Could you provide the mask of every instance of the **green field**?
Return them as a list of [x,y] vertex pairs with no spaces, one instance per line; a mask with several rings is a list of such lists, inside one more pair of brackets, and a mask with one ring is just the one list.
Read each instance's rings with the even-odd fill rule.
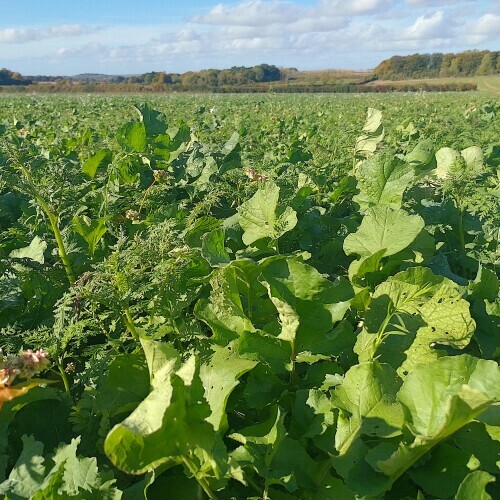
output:
[[0,499],[228,499],[302,500],[500,498],[500,405],[500,248],[500,111],[498,78],[483,78],[480,93],[361,95],[258,95],[0,96]]
[[458,77],[440,78],[435,78],[415,79],[395,81],[385,80],[377,80],[366,85],[401,84],[399,85],[412,84],[416,84],[421,83],[434,85],[433,84],[441,85],[439,84],[466,83],[472,83],[477,85],[477,89],[478,91],[495,95],[500,95],[500,75],[492,75],[490,76]]

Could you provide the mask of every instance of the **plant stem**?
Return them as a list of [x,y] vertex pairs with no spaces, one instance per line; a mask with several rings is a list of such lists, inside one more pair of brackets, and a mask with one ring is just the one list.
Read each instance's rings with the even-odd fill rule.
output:
[[124,311],[124,315],[123,320],[126,327],[130,332],[135,340],[139,340],[139,335],[135,326],[135,324],[129,308],[128,306],[124,306],[123,309]]
[[456,209],[457,207],[458,225],[458,231],[461,249],[465,252],[465,234],[463,224],[463,212],[457,202]]
[[51,228],[56,240],[60,257],[62,262],[70,285],[71,287],[75,282],[75,277],[64,244],[63,238],[59,228],[57,215],[52,211],[46,201],[42,197],[34,185],[30,172],[23,165],[19,165],[30,186],[33,196],[45,213],[49,220]]
[[59,357],[57,364],[60,376],[61,376],[65,389],[66,393],[70,394],[70,390],[69,381],[66,373],[64,370],[63,363],[62,365],[62,361]]
[[212,491],[208,483],[205,478],[197,478],[197,470],[195,464],[186,456],[182,457],[183,462],[186,466],[190,472],[205,492],[209,499],[213,500],[217,500],[216,495]]

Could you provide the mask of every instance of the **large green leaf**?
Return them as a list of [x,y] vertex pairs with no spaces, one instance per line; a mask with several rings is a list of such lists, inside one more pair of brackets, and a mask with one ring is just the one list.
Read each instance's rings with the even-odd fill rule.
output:
[[485,489],[488,484],[496,481],[495,477],[483,471],[474,471],[467,475],[467,476],[462,482],[455,497],[455,500],[491,500],[492,497],[487,493]]
[[322,354],[329,356],[341,354],[336,345],[344,342],[335,334],[329,335],[336,323],[341,321],[350,305],[350,301],[355,296],[352,287],[346,280],[330,281],[324,277],[313,267],[293,259],[272,261],[261,274],[260,281],[266,286],[269,295],[278,312],[281,326],[281,331],[277,338],[293,343],[294,347],[293,351],[297,356],[301,353]]
[[404,422],[402,406],[396,400],[396,394],[401,385],[401,381],[391,366],[375,361],[354,366],[346,373],[341,385],[336,388],[332,395],[332,403],[341,410],[338,417],[335,439],[335,446],[340,455],[345,455],[355,439],[362,435],[388,437],[400,435]]
[[72,497],[88,500],[95,498],[106,500],[117,500],[121,498],[121,492],[115,487],[112,473],[99,471],[96,458],[78,458],[77,453],[77,447],[79,443],[79,438],[75,439],[68,445],[60,445],[51,458],[51,462],[46,461],[43,455],[43,444],[35,440],[31,437],[23,436],[23,450],[8,479],[0,485],[0,494],[4,494],[6,499],[15,499],[48,500],[54,498],[66,499]]
[[359,158],[366,158],[372,155],[375,151],[378,145],[382,140],[384,136],[384,128],[382,124],[382,112],[373,108],[368,108],[367,113],[367,118],[364,126],[362,130],[363,132],[357,139],[355,146],[355,155]]
[[153,109],[146,104],[141,104],[137,106],[134,106],[138,112],[140,116],[141,121],[144,125],[145,130],[148,137],[153,137],[166,132],[167,128],[167,124],[162,120],[161,113]]
[[147,135],[145,126],[143,122],[132,121],[125,124],[117,131],[117,139],[119,144],[129,150],[136,152],[143,152],[147,145]]
[[107,231],[106,222],[107,224],[107,218],[99,218],[93,220],[85,216],[75,216],[72,220],[72,225],[77,233],[84,238],[88,245],[90,255],[93,256],[96,250],[98,244],[106,233]]
[[360,193],[354,196],[353,200],[360,205],[360,210],[363,211],[370,207],[383,205],[396,209],[401,208],[403,196],[406,189],[414,177],[414,170],[411,165],[394,156],[392,152],[384,152],[371,157],[360,164],[356,170],[355,174],[358,181],[357,185]]
[[[225,463],[217,458],[224,453],[224,447],[213,427],[206,419],[210,416],[211,411],[204,395],[204,390],[199,374],[199,364],[194,355],[181,365],[178,353],[168,344],[142,340],[151,379],[151,392],[123,422],[115,426],[106,437],[104,448],[106,453],[115,466],[129,473],[139,474],[154,470],[161,465],[167,467],[182,463],[187,459],[191,460],[196,459],[207,475]],[[214,472],[218,477],[220,472]]]
[[354,233],[349,234],[344,241],[344,251],[348,254],[357,254],[362,257],[371,256],[385,248],[384,256],[389,256],[395,254],[408,247],[415,239],[424,227],[425,223],[421,217],[417,215],[410,215],[403,210],[395,210],[387,206],[381,206],[379,207],[373,207],[368,209],[358,230]]
[[238,211],[239,221],[240,225],[244,231],[243,238],[244,245],[250,245],[256,241],[263,238],[269,238],[272,240],[276,240],[284,234],[294,228],[297,223],[297,217],[295,211],[290,207],[282,208],[278,207],[279,194],[280,188],[274,183],[269,181],[259,188],[252,198],[239,206]]
[[209,360],[201,365],[200,371],[200,375],[205,391],[205,397],[210,407],[211,414],[207,419],[214,427],[217,431],[220,427],[227,428],[227,420],[225,412],[226,403],[230,394],[238,384],[238,379],[245,373],[251,370],[256,366],[257,362],[240,357],[236,350],[234,342],[225,347],[213,346],[214,353]]
[[216,339],[222,343],[233,339],[247,331],[255,331],[254,327],[244,310],[238,286],[238,271],[235,263],[224,268],[218,269],[213,274],[210,282],[212,287],[209,300],[203,299],[196,304],[195,311],[196,316],[208,324],[212,330]]
[[227,264],[231,261],[230,256],[225,247],[225,230],[222,228],[218,228],[204,234],[202,238],[202,254],[205,258],[212,266],[216,267]]
[[11,251],[9,255],[11,258],[22,259],[26,258],[42,264],[44,263],[44,253],[47,247],[47,243],[40,238],[39,236],[35,236],[31,242],[27,247],[16,249]]
[[[500,400],[500,369],[497,363],[476,358],[466,355],[452,357],[445,357],[418,367],[408,376],[398,394],[398,400],[404,405],[407,422],[407,426],[414,436],[413,442],[409,443],[401,442],[396,450],[388,449],[370,461],[374,466],[394,481],[436,445],[472,421],[489,407]],[[382,458],[385,452],[387,458]]]
[[111,162],[112,156],[112,152],[107,149],[102,149],[96,153],[86,160],[82,166],[82,172],[92,179],[93,179],[98,169],[107,165]]
[[[347,484],[357,492],[364,495],[378,496],[388,490],[394,482],[413,466],[437,445],[471,422],[500,398],[500,369],[495,362],[482,360],[466,355],[452,357],[445,357],[418,367],[408,376],[398,393],[397,398],[404,408],[406,426],[413,436],[403,433],[401,441],[385,440],[367,450],[358,450],[355,460],[356,464],[347,478]],[[425,481],[428,488],[444,490],[417,472],[418,468],[411,472],[418,481]],[[435,478],[440,472],[436,470],[431,472]],[[426,467],[425,460],[421,466]],[[364,461],[360,453],[364,453]],[[364,473],[365,480],[361,481]]]
[[358,336],[355,351],[359,356],[360,361],[370,360],[376,355],[383,361],[391,364],[401,376],[410,371],[417,365],[437,358],[441,354],[433,348],[442,345],[448,345],[461,350],[468,345],[474,332],[475,324],[470,314],[468,302],[463,299],[458,285],[443,276],[434,275],[430,269],[422,267],[413,267],[390,278],[376,288],[366,315],[362,331]]

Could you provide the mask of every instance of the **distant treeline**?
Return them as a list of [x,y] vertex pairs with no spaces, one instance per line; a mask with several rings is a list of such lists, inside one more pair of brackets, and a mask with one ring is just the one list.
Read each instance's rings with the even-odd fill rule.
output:
[[4,86],[7,85],[19,86],[24,85],[28,85],[32,83],[32,80],[28,78],[22,76],[20,73],[11,71],[5,68],[0,70],[0,85]]
[[395,56],[380,63],[374,70],[374,76],[381,80],[392,80],[447,77],[464,77],[500,74],[500,51],[468,51],[455,54],[451,53],[417,54],[406,56]]
[[83,83],[107,83],[129,85],[154,85],[180,87],[193,90],[213,89],[229,85],[239,85],[279,81],[284,78],[279,68],[273,65],[262,64],[252,67],[233,67],[229,69],[210,69],[198,71],[191,71],[184,73],[151,72],[127,77],[123,76],[113,76],[94,74],[84,74],[71,77],[49,77],[41,75],[27,77],[31,82],[42,83],[60,83],[64,81]]

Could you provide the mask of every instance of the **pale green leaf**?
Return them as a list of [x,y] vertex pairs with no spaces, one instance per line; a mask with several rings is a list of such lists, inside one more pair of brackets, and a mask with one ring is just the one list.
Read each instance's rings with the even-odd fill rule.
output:
[[213,346],[214,353],[209,360],[201,365],[200,371],[200,375],[205,391],[205,397],[211,409],[211,414],[207,419],[214,427],[215,430],[227,426],[226,420],[225,409],[228,398],[232,391],[239,383],[238,379],[245,373],[251,370],[256,366],[257,362],[240,357],[234,342],[225,347]]
[[389,256],[395,254],[408,247],[415,239],[424,227],[425,223],[421,217],[417,215],[410,215],[403,210],[395,210],[389,207],[379,206],[381,207],[373,207],[368,209],[358,230],[354,233],[349,234],[344,241],[344,251],[348,254],[357,254],[362,257],[366,257],[385,249],[384,256]]
[[362,130],[363,132],[357,139],[355,146],[355,156],[361,158],[366,158],[375,152],[377,146],[382,140],[384,136],[384,128],[382,124],[382,112],[373,108],[368,108],[366,121]]
[[467,475],[465,479],[462,482],[455,497],[455,500],[491,500],[492,497],[486,492],[486,487],[488,484],[496,481],[495,477],[483,471],[474,471]]
[[240,225],[244,231],[243,238],[244,245],[250,245],[254,242],[262,238],[269,238],[272,240],[276,240],[284,234],[294,228],[297,223],[297,217],[295,212],[290,206],[283,209],[278,208],[279,193],[280,189],[275,183],[269,181],[259,188],[252,198],[242,204],[238,208],[238,215]]
[[18,249],[12,250],[8,257],[20,259],[26,258],[42,264],[44,263],[44,252],[47,247],[47,243],[40,238],[39,236],[35,236],[31,242],[29,246]]
[[363,211],[370,207],[384,205],[398,210],[401,206],[404,192],[414,178],[414,171],[411,165],[397,158],[390,152],[375,155],[361,163],[356,170],[355,174],[358,181],[357,185],[360,193],[354,196],[352,200],[360,205],[360,210]]
[[396,400],[396,394],[401,384],[401,381],[391,366],[374,362],[356,365],[347,372],[341,385],[336,388],[332,395],[332,403],[342,410],[339,414],[335,439],[335,446],[340,455],[345,455],[355,439],[362,435],[391,437],[400,434],[404,421],[402,407]]

